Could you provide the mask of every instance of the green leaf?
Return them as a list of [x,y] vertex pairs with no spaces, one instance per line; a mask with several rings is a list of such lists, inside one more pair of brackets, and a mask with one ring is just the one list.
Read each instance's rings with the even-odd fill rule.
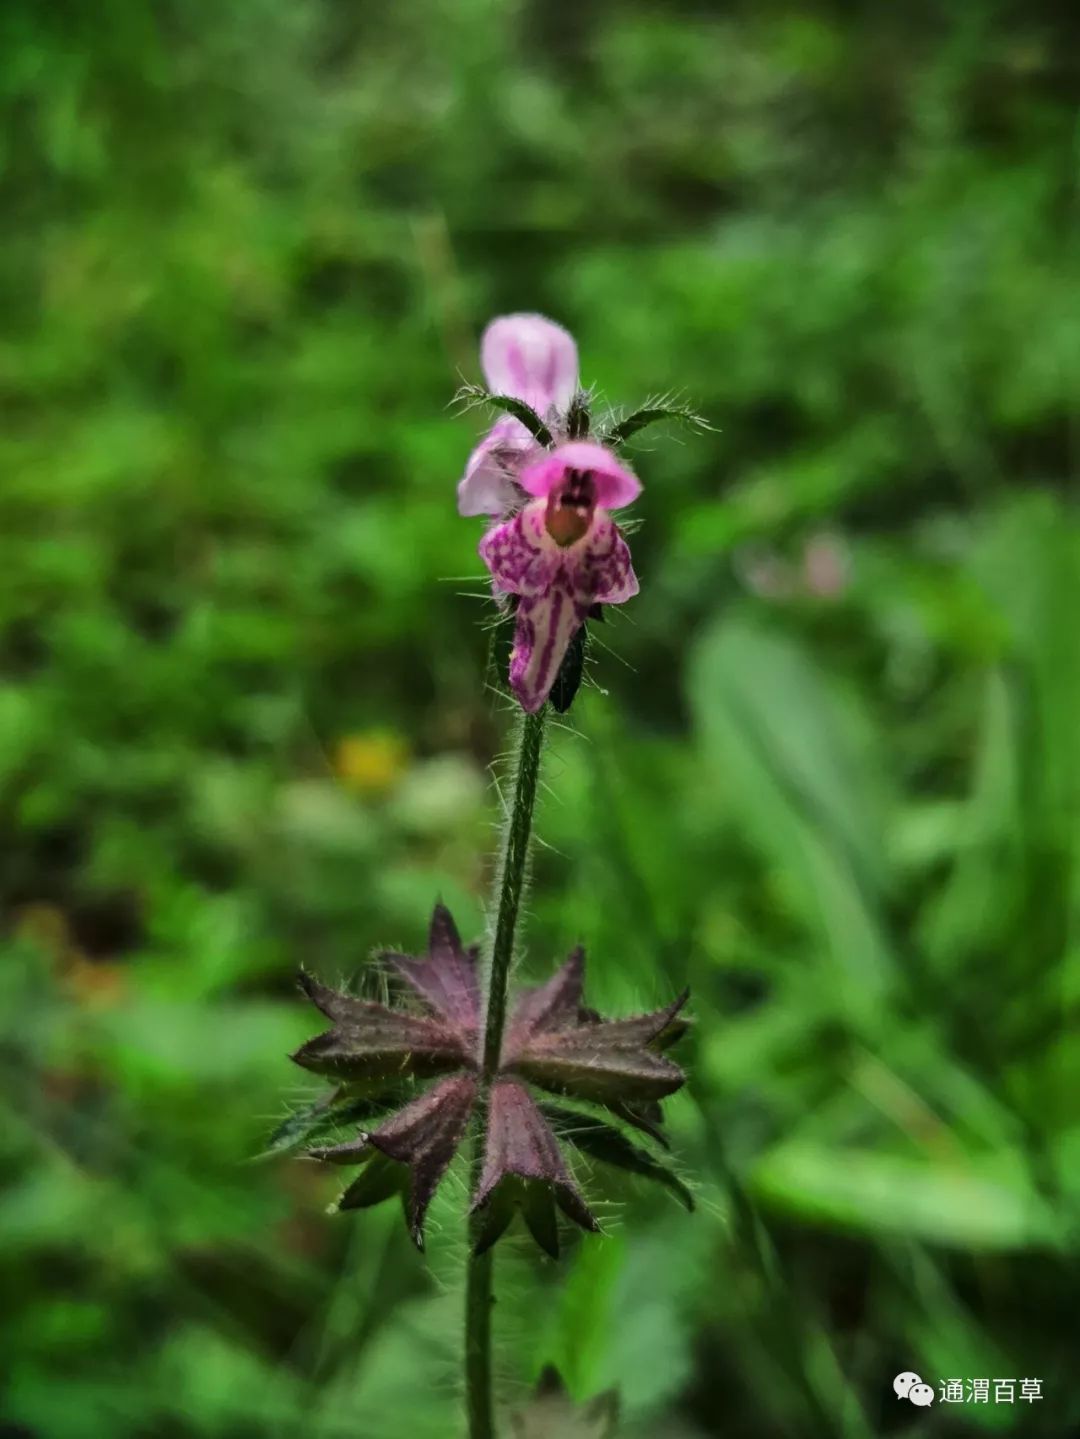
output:
[[306,1148],[314,1142],[334,1135],[337,1130],[383,1113],[387,1106],[386,1096],[348,1094],[343,1097],[339,1089],[324,1095],[291,1114],[276,1127],[269,1137],[265,1149],[256,1157],[264,1159]]
[[1015,1152],[993,1156],[960,1156],[948,1161],[791,1141],[766,1154],[751,1174],[752,1189],[760,1198],[801,1217],[804,1222],[821,1221],[868,1233],[902,1235],[935,1243],[973,1249],[1014,1249],[1058,1243],[1061,1238],[1061,1224],[1035,1189]]
[[618,1287],[628,1261],[628,1245],[624,1235],[616,1233],[593,1242],[586,1240],[578,1250],[560,1291],[556,1329],[549,1348],[550,1356],[575,1392],[587,1392],[610,1382],[610,1356],[620,1324],[617,1303]]
[[896,961],[887,941],[884,907],[887,875],[884,840],[890,793],[887,768],[861,716],[795,640],[763,626],[732,616],[709,628],[691,656],[688,681],[690,703],[703,754],[723,785],[727,810],[748,841],[783,881],[782,897],[832,971],[849,1014],[872,1029],[883,1021],[881,997],[896,973]]
[[594,1159],[658,1183],[668,1189],[690,1213],[696,1208],[693,1194],[668,1163],[634,1142],[620,1130],[591,1113],[569,1106],[543,1104],[541,1108],[545,1115],[556,1127],[560,1135]]
[[466,385],[458,393],[458,399],[464,401],[469,408],[482,404],[490,405],[511,415],[522,423],[540,444],[546,448],[551,448],[555,442],[550,430],[538,414],[526,403],[512,396],[491,394],[479,386]]
[[335,1207],[338,1212],[363,1209],[375,1206],[387,1199],[404,1192],[409,1176],[408,1166],[392,1159],[373,1149],[360,1174],[338,1199]]
[[665,421],[673,421],[701,430],[708,430],[712,428],[704,418],[687,406],[661,400],[655,403],[647,404],[622,420],[611,425],[603,432],[602,443],[616,447],[623,445],[636,434],[648,426]]

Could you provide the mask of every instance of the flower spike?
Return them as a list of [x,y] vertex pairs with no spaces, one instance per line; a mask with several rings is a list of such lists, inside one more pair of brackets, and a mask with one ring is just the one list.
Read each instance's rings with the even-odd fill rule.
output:
[[[550,696],[558,712],[567,712],[583,677],[587,619],[599,617],[601,605],[624,603],[639,592],[628,547],[610,513],[631,503],[641,494],[641,481],[619,460],[613,445],[591,440],[590,394],[579,388],[577,348],[566,330],[539,315],[511,315],[492,321],[481,344],[482,363],[491,394],[471,388],[463,392],[505,411],[471,454],[458,491],[459,511],[465,515],[493,514],[498,521],[480,541],[479,554],[491,573],[495,599],[516,596],[514,642],[509,671],[510,688],[526,712],[537,712]],[[635,431],[630,421],[608,432],[615,444]]]

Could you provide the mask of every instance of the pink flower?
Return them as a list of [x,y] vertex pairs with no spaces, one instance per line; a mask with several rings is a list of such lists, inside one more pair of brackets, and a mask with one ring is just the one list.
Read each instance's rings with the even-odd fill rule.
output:
[[549,452],[542,451],[519,475],[518,484],[532,499],[515,515],[490,530],[481,541],[478,552],[492,574],[496,591],[518,596],[515,637],[510,666],[510,685],[526,713],[538,710],[548,697],[572,638],[597,604],[621,603],[633,597],[639,588],[626,541],[607,511],[627,505],[640,494],[640,482],[608,449],[594,442],[579,440],[566,443]]
[[[566,330],[539,314],[517,314],[497,318],[488,325],[481,342],[481,363],[490,393],[523,401],[542,418],[564,415],[578,387],[578,357],[575,342]],[[511,415],[502,415],[471,454],[458,489],[458,505],[461,515],[503,515],[521,500],[515,480],[518,471],[540,447],[525,425]]]
[[548,699],[559,713],[566,713],[582,681],[588,618],[602,619],[601,607],[630,599],[639,591],[627,544],[609,513],[632,502],[642,490],[639,480],[619,462],[618,451],[645,427],[668,420],[708,429],[703,419],[673,397],[657,396],[629,414],[591,414],[591,396],[579,388],[577,349],[570,334],[542,316],[522,314],[498,318],[489,325],[482,340],[482,362],[489,390],[467,385],[461,397],[504,412],[471,455],[458,491],[459,510],[466,515],[491,514],[499,520],[480,542],[479,551],[492,576],[496,601],[515,596],[516,629],[509,676],[511,688],[526,712],[538,712]]

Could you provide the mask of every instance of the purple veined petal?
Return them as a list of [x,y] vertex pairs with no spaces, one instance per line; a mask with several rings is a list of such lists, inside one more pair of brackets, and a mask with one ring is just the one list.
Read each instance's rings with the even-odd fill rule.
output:
[[559,325],[538,314],[512,314],[494,319],[487,327],[481,340],[481,363],[489,389],[493,394],[507,394],[524,401],[542,416],[552,409],[565,411],[578,387],[579,373],[577,347],[571,335]]
[[562,483],[569,471],[588,472],[593,476],[596,489],[596,504],[603,509],[618,509],[631,503],[641,494],[642,483],[630,470],[623,466],[612,452],[603,446],[591,441],[578,440],[566,443],[542,455],[523,469],[519,479],[520,486],[535,497],[546,497]]
[[573,567],[573,583],[575,591],[586,609],[593,603],[615,604],[624,602],[639,593],[639,582],[633,569],[630,551],[617,525],[607,514],[597,510],[587,535],[581,542],[566,553],[566,564]]
[[476,1081],[468,1076],[453,1076],[445,1079],[411,1102],[369,1136],[370,1144],[390,1158],[408,1164],[411,1170],[411,1184],[408,1208],[410,1233],[418,1247],[423,1248],[423,1226],[427,1208],[464,1137],[476,1095]]
[[558,1030],[564,1026],[578,1023],[584,984],[584,950],[579,945],[553,976],[545,983],[524,991],[519,995],[510,1020],[503,1063],[512,1063],[515,1055],[536,1032]]
[[527,461],[531,453],[539,448],[525,426],[511,416],[502,416],[474,449],[467,463],[465,473],[457,487],[458,509],[462,516],[470,517],[484,514],[503,515],[521,501],[521,492],[515,481],[515,474]]
[[435,906],[430,928],[429,957],[425,959],[389,952],[383,958],[407,982],[435,1016],[444,1020],[457,1031],[475,1033],[480,1024],[481,1001],[475,951],[463,948],[453,917],[443,904]]
[[543,502],[533,502],[504,523],[495,526],[484,535],[478,547],[480,556],[490,571],[497,588],[507,593],[523,595],[541,595],[550,588],[561,565],[560,551],[547,533],[544,522],[546,508]]
[[566,582],[554,584],[546,593],[520,597],[517,610],[514,642],[510,658],[509,675],[510,686],[526,713],[534,713],[540,709],[548,697],[571,639],[588,614],[589,604],[577,601]]
[[480,542],[479,553],[491,572],[496,591],[520,595],[509,675],[512,690],[527,713],[539,710],[550,692],[571,640],[594,603],[620,603],[639,592],[626,542],[607,512],[597,509],[583,538],[569,546],[560,547],[546,530],[547,502],[537,498],[509,520],[492,528]]
[[472,1206],[474,1211],[488,1202],[500,1181],[509,1176],[544,1182],[552,1186],[560,1206],[567,1215],[585,1228],[594,1231],[599,1227],[570,1175],[554,1132],[524,1085],[514,1079],[498,1079],[492,1087],[489,1100],[488,1125],[483,1168]]

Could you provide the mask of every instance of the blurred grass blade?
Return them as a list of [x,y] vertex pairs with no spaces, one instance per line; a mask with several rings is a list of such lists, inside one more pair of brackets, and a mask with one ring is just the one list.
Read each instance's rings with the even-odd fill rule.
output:
[[886,885],[884,843],[885,766],[875,756],[862,718],[842,702],[797,641],[735,616],[709,628],[692,651],[687,684],[691,709],[704,761],[719,781],[725,804],[739,827],[777,874],[780,895],[806,927],[843,988],[838,998],[853,1015],[874,1026],[881,1020],[880,999],[894,977],[895,963],[884,932],[882,906]]

